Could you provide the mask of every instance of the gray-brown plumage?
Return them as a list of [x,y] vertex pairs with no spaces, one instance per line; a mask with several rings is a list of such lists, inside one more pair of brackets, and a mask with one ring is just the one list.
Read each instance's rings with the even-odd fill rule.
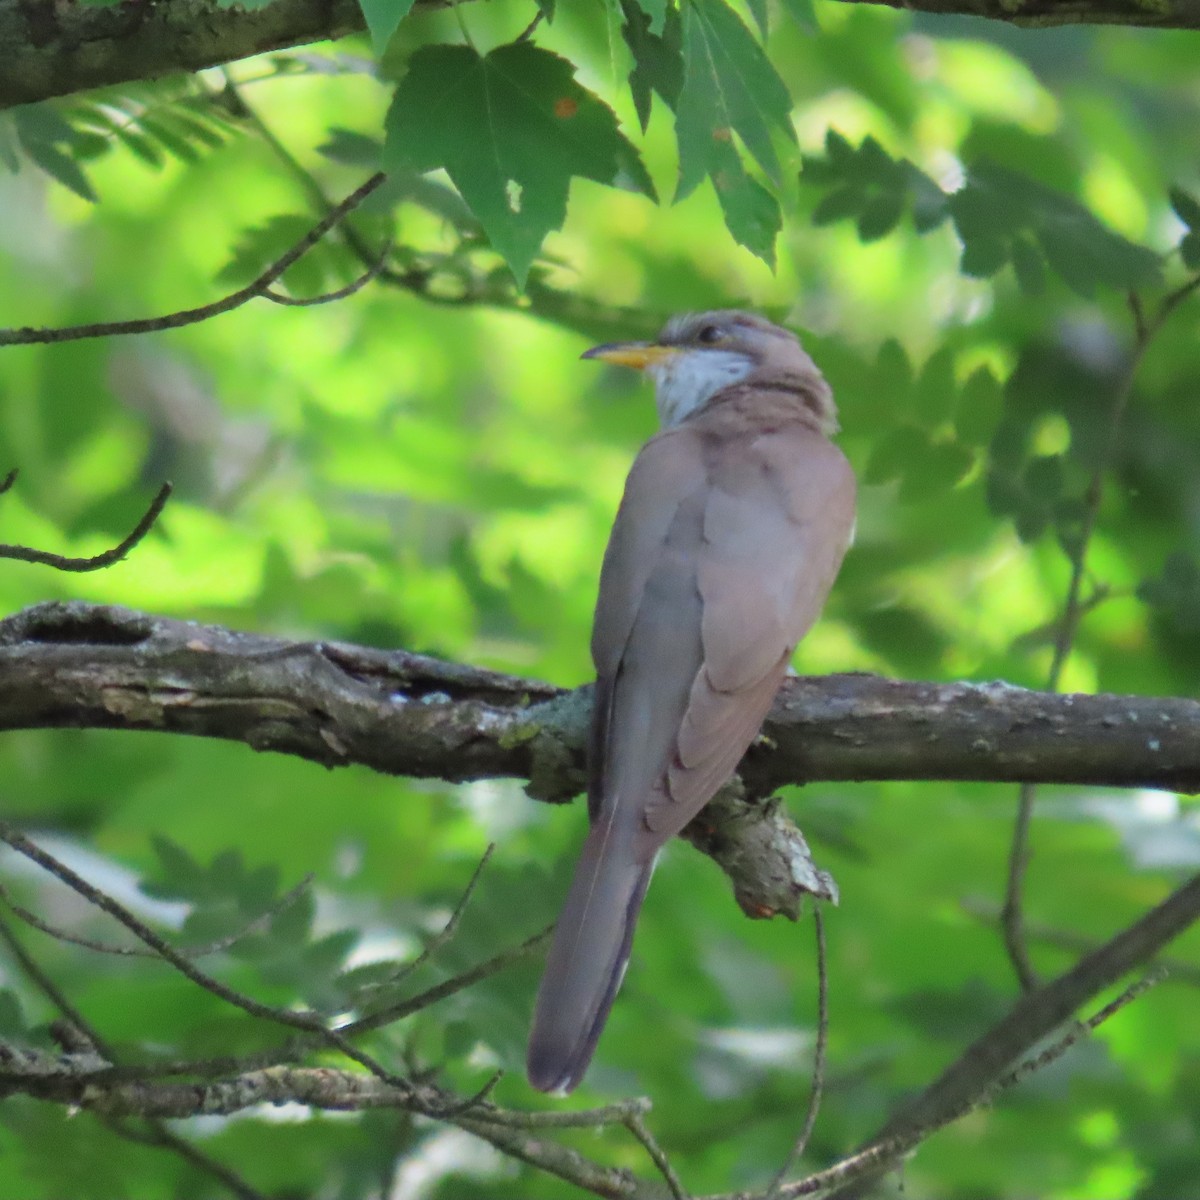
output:
[[527,1058],[529,1081],[544,1091],[569,1092],[587,1069],[627,965],[636,920],[659,849],[691,820],[733,773],[773,702],[797,643],[819,615],[853,533],[855,485],[850,466],[828,437],[838,429],[831,390],[793,334],[751,314],[721,311],[673,318],[656,342],[600,346],[583,356],[644,368],[654,379],[662,430],[643,447],[631,470],[604,560],[592,639],[597,682],[589,752],[589,831],[554,937],[537,1001]]

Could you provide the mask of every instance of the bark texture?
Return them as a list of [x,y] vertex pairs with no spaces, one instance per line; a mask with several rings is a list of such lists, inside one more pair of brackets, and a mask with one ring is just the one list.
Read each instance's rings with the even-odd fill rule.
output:
[[[278,0],[254,11],[222,6],[214,0],[128,0],[105,8],[48,0],[0,0],[0,109],[97,87],[198,70],[257,54],[340,37],[365,27],[357,0]],[[1200,0],[846,0],[938,14],[969,15],[1032,27],[1085,23],[1184,29],[1200,28]],[[417,0],[418,5],[438,6],[443,0]]]
[[[334,643],[296,642],[73,601],[38,605],[0,622],[0,730],[57,727],[160,731],[240,741],[255,750],[292,754],[331,767],[359,764],[389,774],[451,781],[509,777],[525,780],[530,796],[564,802],[582,790],[591,687],[570,690],[419,655]],[[784,784],[820,781],[912,779],[1051,783],[1200,790],[1200,702],[1191,699],[1047,694],[996,683],[906,683],[863,674],[788,679],[760,737],[743,761],[740,780],[723,790],[684,834],[728,874],[739,904],[750,916],[797,915],[802,895],[836,896],[832,882],[814,867],[800,831],[772,792]]]

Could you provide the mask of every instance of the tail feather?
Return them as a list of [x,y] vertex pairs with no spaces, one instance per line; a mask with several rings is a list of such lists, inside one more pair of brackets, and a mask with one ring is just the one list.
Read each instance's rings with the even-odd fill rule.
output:
[[636,861],[631,846],[610,841],[611,829],[604,822],[591,828],[554,935],[538,995],[527,1055],[527,1074],[532,1085],[543,1091],[564,1094],[574,1089],[584,1075],[623,978],[630,954],[635,925],[655,863]]

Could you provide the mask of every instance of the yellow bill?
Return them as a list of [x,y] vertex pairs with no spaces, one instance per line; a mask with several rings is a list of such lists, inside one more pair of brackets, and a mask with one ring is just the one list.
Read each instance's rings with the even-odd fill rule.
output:
[[654,343],[640,342],[609,343],[597,346],[586,351],[581,357],[585,359],[596,359],[611,363],[643,369],[665,360],[678,352],[677,347]]

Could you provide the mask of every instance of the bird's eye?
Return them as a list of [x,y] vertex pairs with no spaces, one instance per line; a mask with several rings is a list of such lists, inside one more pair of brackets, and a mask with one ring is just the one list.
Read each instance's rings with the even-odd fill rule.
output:
[[697,339],[700,343],[710,345],[719,342],[722,338],[723,334],[719,326],[715,325],[707,325],[702,328],[697,335]]

